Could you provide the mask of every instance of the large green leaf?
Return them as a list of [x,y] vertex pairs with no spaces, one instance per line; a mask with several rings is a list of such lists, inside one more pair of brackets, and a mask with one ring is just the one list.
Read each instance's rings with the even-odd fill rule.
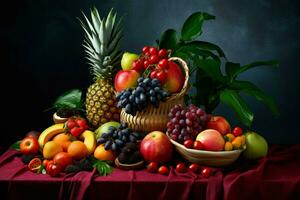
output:
[[204,21],[207,20],[215,19],[215,16],[211,15],[207,13],[201,12],[198,12],[194,13],[190,16],[188,18],[184,23],[181,32],[181,39],[184,41],[189,41],[194,39],[201,35],[202,31],[202,26]]
[[233,90],[226,89],[220,92],[220,100],[224,103],[226,104],[233,109],[235,113],[238,118],[245,126],[250,127],[253,121],[254,115],[253,113],[245,102],[242,98],[237,92]]
[[160,39],[159,42],[159,46],[161,50],[161,48],[168,49],[175,49],[175,48],[177,44],[177,37],[176,30],[172,29],[169,29],[167,30],[162,34]]
[[240,69],[240,65],[239,63],[227,62],[225,64],[225,69],[226,73],[229,78],[229,79],[231,83],[234,78],[234,76],[235,72],[239,70]]
[[229,86],[233,89],[244,92],[249,95],[254,97],[255,98],[259,101],[263,102],[268,108],[272,113],[275,116],[279,116],[279,111],[276,104],[274,99],[270,96],[266,94],[260,89],[257,86],[250,82],[246,81],[240,81],[236,80]]
[[184,52],[188,54],[193,57],[195,56],[202,59],[211,58],[219,62],[220,62],[220,58],[216,55],[210,51],[205,49],[199,48],[198,46],[194,45],[190,45],[186,44],[188,45],[181,45],[176,51]]
[[208,59],[195,59],[195,65],[200,68],[208,74],[212,79],[217,80],[221,82],[224,82],[225,80],[225,78],[221,72],[220,66],[220,62],[214,61],[216,60]]
[[246,71],[255,67],[264,66],[269,66],[278,67],[279,63],[280,62],[273,60],[269,60],[271,61],[261,61],[253,62],[249,64],[239,67],[241,68],[236,68],[235,71],[232,72],[232,77],[233,79],[237,77],[236,76]]
[[212,51],[216,51],[218,53],[219,57],[226,57],[225,54],[222,49],[218,46],[212,43],[203,41],[193,41],[191,42],[185,43],[184,46],[194,46],[198,48],[199,49],[207,50]]
[[74,89],[74,90],[67,91],[67,92],[57,98],[54,104],[55,107],[58,108],[73,108],[71,109],[77,108],[81,108],[82,106],[82,102],[81,98],[82,96],[82,92],[79,90],[78,89]]

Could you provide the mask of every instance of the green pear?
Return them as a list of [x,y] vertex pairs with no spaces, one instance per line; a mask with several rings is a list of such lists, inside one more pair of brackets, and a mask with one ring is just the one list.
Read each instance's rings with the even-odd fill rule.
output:
[[255,160],[263,157],[267,155],[268,149],[268,145],[265,139],[260,135],[259,134],[252,131],[250,131],[245,133],[246,143],[246,149],[243,153],[244,157],[249,160]]
[[95,130],[96,138],[96,139],[100,138],[103,133],[107,133],[109,129],[109,127],[113,127],[117,128],[121,125],[120,124],[119,122],[111,121],[109,122],[107,122],[103,124],[98,128]]
[[132,63],[136,60],[138,60],[139,56],[139,55],[133,53],[127,52],[125,52],[122,57],[121,62],[121,66],[123,70],[130,70],[132,67]]

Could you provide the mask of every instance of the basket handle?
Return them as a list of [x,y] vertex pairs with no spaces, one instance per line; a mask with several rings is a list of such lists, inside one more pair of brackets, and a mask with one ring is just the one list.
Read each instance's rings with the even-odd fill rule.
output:
[[169,61],[174,61],[180,64],[180,65],[183,69],[185,74],[185,81],[182,88],[180,92],[176,94],[176,96],[180,96],[185,94],[186,93],[188,89],[189,77],[189,69],[186,62],[182,59],[178,57],[173,57],[169,58]]

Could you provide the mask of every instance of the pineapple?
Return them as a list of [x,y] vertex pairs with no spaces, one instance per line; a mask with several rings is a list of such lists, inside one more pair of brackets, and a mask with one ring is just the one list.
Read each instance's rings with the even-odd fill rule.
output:
[[93,8],[91,11],[91,20],[90,22],[83,12],[83,20],[79,20],[85,34],[83,45],[86,53],[86,57],[90,66],[90,70],[95,82],[88,88],[86,96],[86,108],[87,118],[92,125],[96,128],[102,124],[109,121],[119,121],[120,115],[120,111],[117,107],[117,102],[113,85],[113,78],[119,69],[122,52],[119,50],[120,46],[121,32],[122,32],[121,28],[122,20],[116,21],[116,14],[111,10],[106,18],[101,19],[97,9]]

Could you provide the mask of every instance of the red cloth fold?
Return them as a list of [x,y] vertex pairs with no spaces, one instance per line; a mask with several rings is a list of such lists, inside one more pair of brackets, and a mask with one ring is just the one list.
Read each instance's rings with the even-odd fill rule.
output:
[[9,199],[97,199],[141,199],[145,200],[150,199],[207,199],[211,200],[218,199],[232,200],[237,199],[300,199],[300,144],[296,145],[275,145],[271,146],[267,157],[256,162],[248,162],[241,159],[234,165],[230,167],[218,170],[216,174],[207,179],[198,174],[197,175],[190,172],[182,174],[176,172],[172,167],[169,176],[149,173],[145,170],[131,171],[125,171],[118,169],[114,169],[112,174],[105,177],[96,176],[97,171],[89,172],[82,172],[75,174],[62,175],[54,178],[47,175],[33,173],[27,170],[27,166],[23,164],[18,152],[14,150],[9,150],[0,156],[0,193],[5,195]]

